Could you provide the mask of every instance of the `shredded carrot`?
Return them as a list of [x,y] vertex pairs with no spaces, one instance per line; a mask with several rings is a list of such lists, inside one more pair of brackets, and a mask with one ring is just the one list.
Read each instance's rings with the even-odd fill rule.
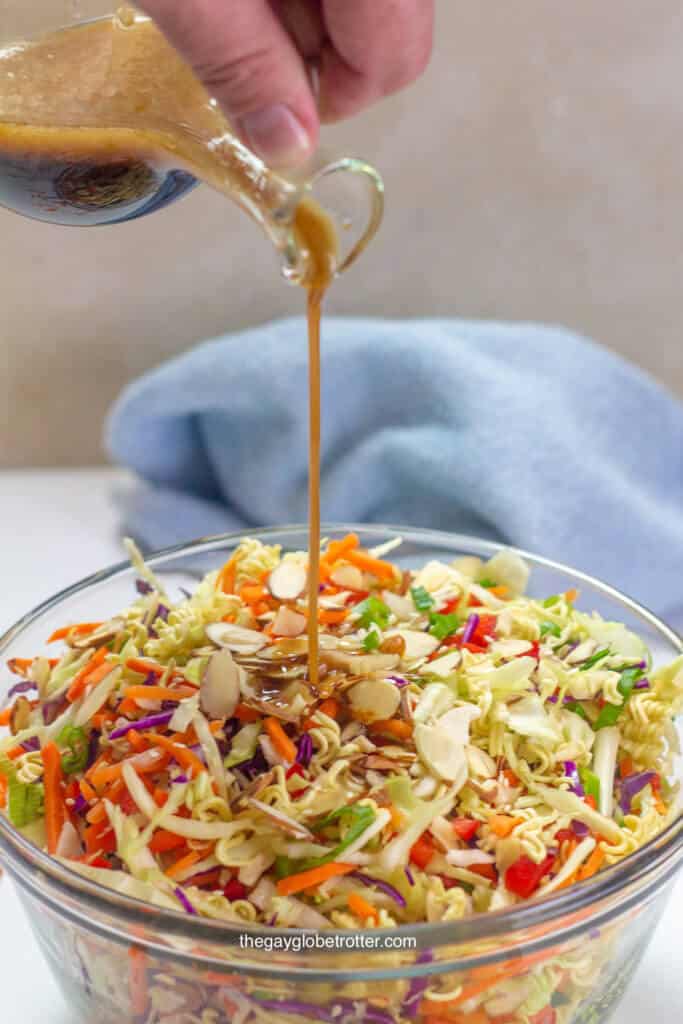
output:
[[259,584],[245,584],[240,588],[239,595],[246,604],[253,605],[259,602],[269,595],[263,585]]
[[70,635],[79,636],[84,636],[90,634],[103,625],[103,622],[87,622],[63,627],[54,631],[48,639],[47,643],[52,643],[64,639]]
[[146,1015],[149,999],[147,980],[147,957],[145,951],[138,947],[132,945],[129,950],[129,989],[132,1013],[136,1016],[142,1017]]
[[260,712],[243,703],[239,703],[235,710],[234,715],[241,723],[252,723],[260,720],[262,716]]
[[0,711],[0,726],[8,726],[10,723],[12,712],[12,706],[9,706]]
[[619,774],[622,779],[632,774],[635,770],[635,766],[631,757],[626,756],[621,761],[619,765]]
[[136,729],[132,729],[127,733],[126,737],[130,745],[137,753],[141,753],[148,749],[149,749],[149,744],[140,734]]
[[81,697],[89,683],[89,677],[92,672],[104,663],[107,654],[109,653],[107,648],[103,646],[96,651],[89,660],[77,674],[72,681],[67,693],[67,700],[72,703]]
[[412,735],[412,727],[409,723],[399,719],[391,719],[387,720],[376,720],[369,725],[369,731],[374,734],[379,733],[398,740],[408,740]]
[[601,846],[596,846],[589,858],[583,866],[578,870],[578,878],[580,881],[590,878],[600,870],[605,860],[605,853]]
[[489,820],[489,825],[495,835],[501,838],[506,838],[510,835],[514,828],[523,823],[524,819],[520,818],[514,818],[510,816],[501,814],[493,814]]
[[165,872],[166,876],[172,879],[176,879],[180,875],[187,869],[191,867],[201,859],[202,854],[196,850],[191,850],[190,852],[182,856],[169,867]]
[[0,774],[0,807],[5,808],[7,803],[8,785],[8,781],[5,775]]
[[273,717],[269,717],[264,720],[264,727],[274,746],[278,754],[287,762],[292,763],[296,762],[297,750],[292,740],[288,737],[279,721]]
[[52,855],[56,853],[63,825],[66,819],[66,809],[62,789],[63,777],[61,763],[61,754],[55,743],[51,742],[45,745],[40,752],[44,768],[43,782],[44,788],[45,817],[48,851]]
[[13,760],[17,759],[27,752],[21,746],[17,746],[10,749],[7,754],[8,759]]
[[143,736],[151,745],[161,747],[183,767],[192,772],[194,777],[198,777],[206,770],[204,765],[201,761],[192,751],[185,747],[175,744],[168,738],[152,733],[147,733]]
[[349,550],[346,555],[347,560],[363,571],[367,572],[381,580],[393,580],[395,577],[395,571],[394,566],[390,563],[373,557],[367,553],[355,550]]
[[149,848],[152,852],[159,853],[169,852],[186,846],[186,840],[182,837],[161,829],[155,832],[149,844]]
[[339,702],[334,698],[330,697],[322,701],[316,710],[333,719],[336,719],[340,710]]
[[278,895],[287,896],[318,886],[330,878],[345,875],[356,870],[356,865],[333,862],[325,865],[292,875],[278,881],[277,886]]
[[12,674],[25,675],[26,671],[33,665],[33,659],[29,659],[16,657],[8,660],[7,664],[9,669]]
[[521,783],[519,778],[516,774],[512,769],[505,769],[502,773],[504,777],[510,786],[514,788],[518,787]]
[[94,825],[99,824],[107,819],[107,813],[105,805],[101,800],[90,810],[86,816],[87,823]]
[[96,799],[97,795],[96,792],[86,779],[84,778],[80,780],[79,787],[80,791],[85,800],[89,802]]
[[318,620],[321,624],[332,625],[340,624],[345,621],[349,613],[349,609],[328,609],[320,608],[318,614]]
[[590,794],[584,797],[584,802],[593,810],[597,810],[597,803],[595,797]]
[[346,557],[351,550],[358,547],[360,542],[356,534],[352,533],[339,540],[334,540],[329,543],[327,549],[320,559],[320,578],[323,583],[327,579],[335,563],[344,557]]
[[349,908],[355,915],[363,920],[372,919],[376,924],[379,920],[379,915],[377,909],[366,899],[358,893],[353,892],[348,895],[347,900]]
[[504,598],[508,596],[509,592],[509,588],[504,585],[498,585],[493,587],[487,588],[488,592],[489,593],[499,598]]
[[565,600],[569,603],[574,603],[578,599],[579,595],[579,591],[575,588],[571,588],[565,592]]
[[396,831],[400,831],[403,827],[405,823],[405,816],[400,810],[393,805],[389,805],[388,809],[391,816],[390,821],[392,828]]
[[174,689],[169,687],[155,686],[141,686],[129,686],[123,691],[126,698],[134,701],[145,700],[157,701],[172,700],[179,701],[184,698],[194,696],[197,690],[186,687],[178,687]]
[[119,716],[128,716],[136,714],[139,710],[137,703],[133,700],[126,698],[119,703],[117,710]]
[[222,590],[225,593],[230,594],[234,593],[235,587],[235,582],[237,558],[237,551],[231,557],[224,565],[219,572],[216,582],[216,589]]
[[216,735],[220,733],[223,729],[223,725],[221,721],[216,720],[209,723],[209,729],[212,735]]
[[112,723],[117,717],[111,710],[105,710],[95,714],[92,718],[92,724],[95,729],[101,732],[105,726]]
[[132,671],[143,675],[147,675],[151,673],[161,676],[166,670],[164,666],[154,662],[150,662],[139,658],[129,658],[125,663],[126,667]]

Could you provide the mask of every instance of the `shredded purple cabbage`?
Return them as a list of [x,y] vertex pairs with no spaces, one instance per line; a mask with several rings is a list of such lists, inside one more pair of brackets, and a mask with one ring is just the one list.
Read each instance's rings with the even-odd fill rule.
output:
[[170,613],[170,609],[165,605],[159,603],[156,614],[156,618],[166,622]]
[[38,737],[34,737],[21,743],[21,747],[27,752],[35,752],[40,750],[40,741]]
[[79,815],[83,815],[88,809],[89,805],[82,793],[79,792],[78,796],[75,799],[73,807],[74,812]]
[[644,772],[634,773],[621,780],[619,784],[619,804],[623,812],[626,814],[630,812],[633,798],[654,780],[656,773],[651,771],[642,771]]
[[171,780],[173,784],[184,784],[190,781],[187,775],[181,774],[176,776]]
[[558,700],[558,696],[555,694],[547,698],[547,702],[553,704],[557,704]]
[[590,828],[585,824],[577,819],[573,819],[570,824],[573,831],[578,838],[584,838],[590,834]]
[[386,678],[395,684],[398,688],[402,688],[409,685],[409,681],[401,676],[395,675],[391,675]]
[[9,690],[7,695],[8,699],[20,694],[24,694],[33,690],[37,690],[37,683],[30,680],[24,680],[13,685]]
[[161,712],[133,722],[130,722],[114,730],[109,737],[112,741],[124,736],[129,732],[133,730],[142,730],[151,729],[168,723],[174,715],[175,710],[171,710]]
[[[426,976],[412,978],[410,984],[408,992],[402,1005],[402,1013],[406,1016],[413,1018],[417,1016],[418,1007],[425,991],[430,986],[430,978]],[[429,950],[424,950],[419,955],[417,959],[418,964],[430,963],[433,959],[433,953]]]
[[651,684],[649,678],[644,678],[634,683],[634,689],[638,690],[642,690],[649,689]]
[[270,768],[260,747],[254,757],[234,767],[251,781],[257,775],[267,772]]
[[313,742],[311,736],[305,731],[300,737],[297,743],[297,753],[296,762],[306,769],[309,765],[313,755]]
[[135,587],[137,592],[141,595],[147,595],[153,592],[154,588],[144,579],[138,578],[135,582]]
[[360,872],[353,872],[353,877],[368,887],[374,886],[391,898],[401,907],[406,907],[406,900],[396,888],[384,881],[365,874]]
[[197,915],[197,911],[192,904],[180,886],[174,890],[175,895],[187,913],[193,915]]
[[578,767],[574,761],[564,761],[564,770],[565,776],[570,782],[570,791],[578,796],[582,797],[585,796],[585,792],[579,776]]
[[479,624],[480,620],[478,614],[473,613],[468,617],[462,637],[462,643],[465,644],[470,642]]
[[411,886],[415,886],[415,882],[413,874],[410,868],[407,865],[404,869],[404,872],[408,881]]

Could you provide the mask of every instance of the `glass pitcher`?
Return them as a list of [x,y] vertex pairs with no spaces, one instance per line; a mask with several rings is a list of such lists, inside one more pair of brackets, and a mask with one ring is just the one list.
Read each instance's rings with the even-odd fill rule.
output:
[[363,161],[348,158],[326,162],[318,156],[314,165],[289,176],[271,170],[235,136],[219,107],[149,18],[129,6],[117,9],[107,0],[1,0],[0,5],[0,204],[30,217],[55,223],[85,226],[118,223],[154,212],[190,191],[202,180],[232,198],[259,224],[279,252],[285,277],[296,284],[305,280],[309,255],[294,231],[296,210],[303,199],[312,198],[333,216],[340,244],[335,269],[338,274],[350,265],[379,228],[383,210],[383,188],[380,176]]

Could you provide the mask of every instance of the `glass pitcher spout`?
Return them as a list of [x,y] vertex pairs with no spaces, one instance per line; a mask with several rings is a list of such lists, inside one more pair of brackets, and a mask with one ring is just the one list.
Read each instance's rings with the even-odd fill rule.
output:
[[64,27],[64,2],[55,2],[51,20],[43,21],[44,32],[36,31],[35,17],[28,23],[25,0],[11,0],[0,7],[0,204],[27,216],[56,223],[85,226],[118,223],[152,213],[183,196],[201,180],[238,203],[261,227],[280,254],[285,278],[295,283],[304,283],[310,271],[310,255],[295,224],[301,203],[316,204],[330,214],[339,243],[334,272],[341,272],[357,257],[380,225],[383,203],[382,181],[373,169],[357,159],[317,160],[304,176],[289,177],[270,168],[240,141],[218,105],[148,17],[129,7],[113,11],[101,0],[80,3],[84,15]]

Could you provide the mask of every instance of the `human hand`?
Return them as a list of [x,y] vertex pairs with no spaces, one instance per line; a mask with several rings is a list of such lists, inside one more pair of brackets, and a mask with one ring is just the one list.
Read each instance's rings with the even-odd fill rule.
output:
[[[316,148],[320,123],[346,118],[414,81],[426,67],[431,54],[435,0],[140,0],[140,6],[151,16],[192,67],[210,93],[219,101],[234,128],[249,146],[274,167],[293,166],[304,162]],[[309,72],[311,65],[317,68],[319,88],[316,102]]]

